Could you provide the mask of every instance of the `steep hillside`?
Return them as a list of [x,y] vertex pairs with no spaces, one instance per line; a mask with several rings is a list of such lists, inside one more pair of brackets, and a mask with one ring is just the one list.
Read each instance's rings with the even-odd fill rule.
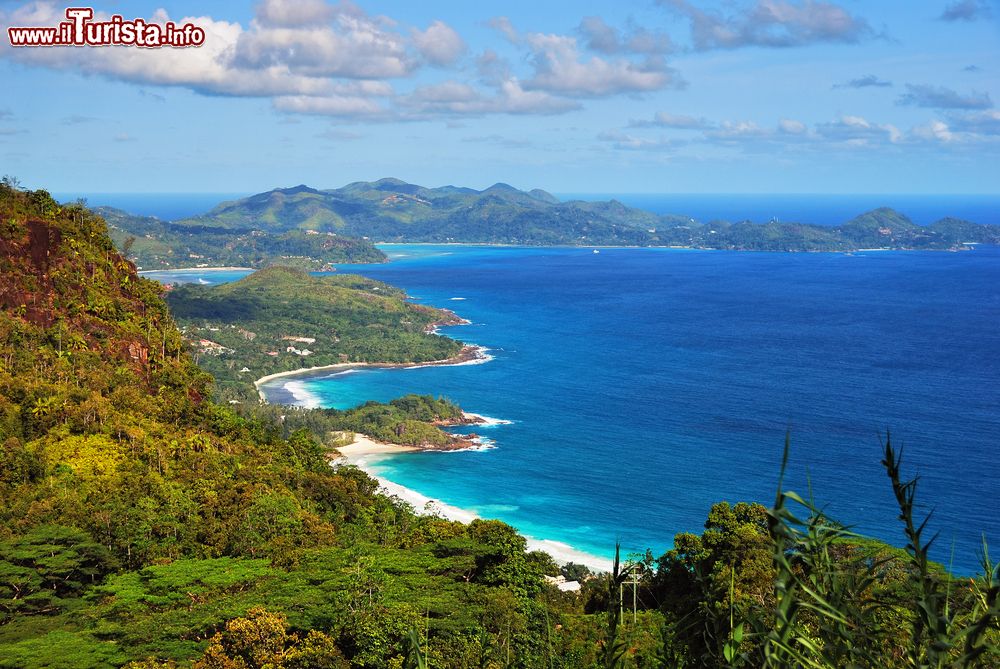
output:
[[[208,649],[207,666],[247,666],[210,664],[235,651],[226,642],[242,623],[226,624],[239,616],[300,632],[307,642],[290,632],[278,647],[283,657],[268,666],[386,666],[405,658],[407,631],[430,624],[437,653],[475,633],[487,608],[499,606],[523,622],[542,586],[539,572],[552,562],[525,554],[525,540],[503,523],[482,520],[467,526],[430,517],[418,518],[404,504],[376,495],[374,481],[352,467],[330,468],[328,451],[305,430],[289,433],[289,425],[236,414],[206,399],[211,378],[193,364],[160,295],[160,285],[138,277],[133,266],[114,250],[103,220],[81,206],[60,207],[45,191],[23,192],[4,182],[0,191],[0,667],[22,669],[38,667],[106,668],[144,660],[143,667],[187,666]],[[424,398],[409,398],[389,406],[371,405],[350,420],[375,429],[388,419],[437,431],[432,423],[461,412],[451,404]],[[521,642],[505,632],[508,644],[538,644],[538,626]]]

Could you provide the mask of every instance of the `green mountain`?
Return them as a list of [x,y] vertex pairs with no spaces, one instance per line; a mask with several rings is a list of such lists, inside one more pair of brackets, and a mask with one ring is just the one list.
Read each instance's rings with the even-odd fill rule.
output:
[[108,222],[109,232],[117,247],[141,268],[147,270],[220,266],[261,268],[276,264],[310,270],[324,270],[337,263],[362,263],[385,262],[387,257],[366,240],[342,236],[331,232],[319,233],[312,230],[288,230],[277,232],[257,226],[231,228],[214,225],[181,225],[146,216],[137,216],[109,207],[98,207],[93,210]]
[[350,362],[389,363],[416,363],[443,360],[463,353],[461,343],[429,332],[434,326],[462,322],[454,313],[406,302],[404,292],[390,285],[358,276],[337,274],[314,277],[302,271],[276,266],[253,273],[236,282],[216,286],[180,285],[168,293],[167,300],[173,314],[197,352],[199,364],[214,376],[225,399],[257,399],[252,381],[266,375],[303,368]]
[[960,248],[967,243],[1000,243],[1000,226],[986,226],[949,219],[922,228],[891,209],[876,209],[838,227],[779,222],[762,223],[714,221],[705,223],[687,217],[658,215],[616,202],[559,201],[553,195],[537,189],[526,193],[501,182],[481,191],[455,187],[427,188],[388,178],[373,182],[355,182],[338,189],[318,190],[303,185],[270,191],[235,201],[222,203],[204,215],[177,223],[194,228],[213,226],[235,229],[255,227],[277,234],[293,231],[312,230],[386,242],[461,242],[485,244],[679,246],[712,249],[788,251],[849,251],[863,248],[936,249]]

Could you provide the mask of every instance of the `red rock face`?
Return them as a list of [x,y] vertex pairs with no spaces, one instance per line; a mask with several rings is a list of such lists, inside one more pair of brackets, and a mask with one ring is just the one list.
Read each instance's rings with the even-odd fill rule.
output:
[[136,342],[130,342],[127,347],[127,352],[131,360],[144,366],[148,363],[148,348]]

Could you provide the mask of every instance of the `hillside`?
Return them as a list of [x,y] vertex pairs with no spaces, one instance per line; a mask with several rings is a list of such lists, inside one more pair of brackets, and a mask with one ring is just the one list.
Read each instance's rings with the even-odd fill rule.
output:
[[481,191],[451,186],[428,188],[389,178],[373,182],[356,182],[338,189],[319,190],[304,186],[275,190],[221,204],[200,217],[177,222],[192,229],[215,226],[236,230],[254,225],[278,235],[293,230],[313,230],[388,242],[460,242],[485,244],[675,246],[711,249],[775,251],[851,251],[865,248],[930,249],[962,248],[965,243],[1000,243],[1000,226],[986,226],[948,218],[926,227],[918,226],[891,209],[877,209],[835,228],[801,223],[700,222],[685,216],[662,216],[614,202],[559,201],[547,192],[536,189],[526,193],[501,182]]
[[[906,551],[858,537],[791,492],[779,490],[772,508],[753,503],[713,504],[701,533],[680,533],[664,555],[640,554],[596,578],[580,565],[556,565],[546,553],[528,552],[526,539],[500,521],[477,519],[464,524],[415,513],[400,500],[378,494],[376,482],[355,467],[335,466],[312,425],[332,426],[342,419],[364,429],[421,424],[427,435],[461,410],[439,399],[410,397],[349,412],[300,412],[276,406],[239,415],[210,399],[211,378],[194,365],[155,284],[138,276],[133,265],[115,251],[103,220],[79,205],[60,207],[45,191],[21,192],[5,179],[0,190],[0,669],[132,669],[330,669],[395,667],[576,669],[670,667],[1000,667],[1000,572],[985,556],[983,574],[957,580],[926,560],[927,539],[914,513],[915,483],[901,479],[897,454],[885,443],[885,465],[909,544]],[[320,287],[297,271],[273,270],[218,299],[250,304],[257,287],[290,298],[305,287],[333,305],[347,289],[377,305],[383,285],[345,276]],[[580,594],[562,591],[542,578],[558,574],[583,581]],[[633,615],[622,615],[628,589],[632,589]]]
[[110,207],[98,207],[93,210],[107,221],[110,235],[118,248],[142,270],[173,269],[213,266],[249,267],[257,269],[277,264],[313,271],[330,269],[333,264],[386,262],[386,256],[368,241],[327,232],[320,234],[310,230],[289,230],[276,233],[258,224],[240,228],[224,228],[217,226],[178,225],[153,217],[133,215]]
[[[232,645],[244,615],[250,628],[280,630],[275,667],[384,667],[407,656],[407,630],[430,629],[433,650],[441,656],[478,634],[488,609],[518,623],[517,641],[505,626],[500,638],[519,654],[537,646],[542,632],[533,618],[543,570],[554,569],[545,556],[525,554],[525,540],[503,523],[482,520],[467,526],[413,514],[407,506],[376,494],[374,482],[356,468],[330,468],[328,452],[304,430],[285,436],[284,425],[234,413],[208,400],[211,378],[194,365],[160,295],[161,286],[138,276],[133,266],[115,251],[102,220],[81,206],[59,206],[45,191],[23,192],[4,182],[0,191],[0,667],[22,669],[38,667],[107,668],[142,661],[141,668],[188,666],[208,651],[203,668],[239,655]],[[385,407],[380,415],[421,423],[457,409],[417,398]],[[358,422],[371,421],[373,406]]]
[[239,281],[212,287],[189,284],[176,287],[168,294],[167,301],[186,338],[192,342],[199,364],[214,376],[225,399],[256,400],[253,381],[266,375],[309,367],[351,362],[388,363],[415,363],[448,359],[463,352],[461,343],[429,332],[432,326],[462,322],[454,313],[405,302],[405,294],[393,286],[354,275],[330,275],[315,278],[302,271],[276,266],[251,274]]

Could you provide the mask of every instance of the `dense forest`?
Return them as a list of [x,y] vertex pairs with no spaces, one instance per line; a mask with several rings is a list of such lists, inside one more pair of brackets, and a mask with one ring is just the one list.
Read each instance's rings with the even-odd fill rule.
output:
[[[303,416],[301,429],[256,412],[238,413],[211,399],[212,376],[196,367],[155,282],[142,279],[113,246],[104,221],[81,205],[60,206],[44,191],[23,192],[7,179],[0,190],[0,667],[226,668],[467,667],[999,667],[1000,574],[986,556],[980,576],[957,579],[927,560],[928,538],[915,511],[916,483],[903,477],[899,455],[886,439],[884,468],[899,505],[905,551],[867,540],[825,517],[812,503],[780,487],[772,505],[719,503],[709,510],[703,533],[678,535],[665,555],[616,556],[613,572],[595,576],[577,565],[557,565],[544,553],[527,551],[525,539],[501,521],[449,522],[378,494],[376,482],[354,467],[328,465],[332,456]],[[375,405],[349,418],[359,430],[379,425],[383,415],[431,423],[456,409],[435,399],[406,398],[384,410]],[[562,592],[543,578],[560,574],[584,582],[580,593]]]
[[807,221],[756,223],[749,222],[699,221],[683,215],[659,215],[616,202],[560,201],[543,190],[522,191],[501,183],[481,191],[453,186],[428,188],[389,178],[373,182],[356,182],[338,189],[318,190],[304,186],[269,191],[220,205],[203,215],[176,223],[193,229],[258,227],[276,234],[284,231],[308,229],[387,242],[461,242],[486,244],[676,246],[710,249],[770,251],[850,251],[869,248],[916,249],[963,249],[974,243],[1000,243],[1000,228],[947,217],[928,226],[917,225],[902,214],[887,208],[873,210],[835,227],[812,225]]

